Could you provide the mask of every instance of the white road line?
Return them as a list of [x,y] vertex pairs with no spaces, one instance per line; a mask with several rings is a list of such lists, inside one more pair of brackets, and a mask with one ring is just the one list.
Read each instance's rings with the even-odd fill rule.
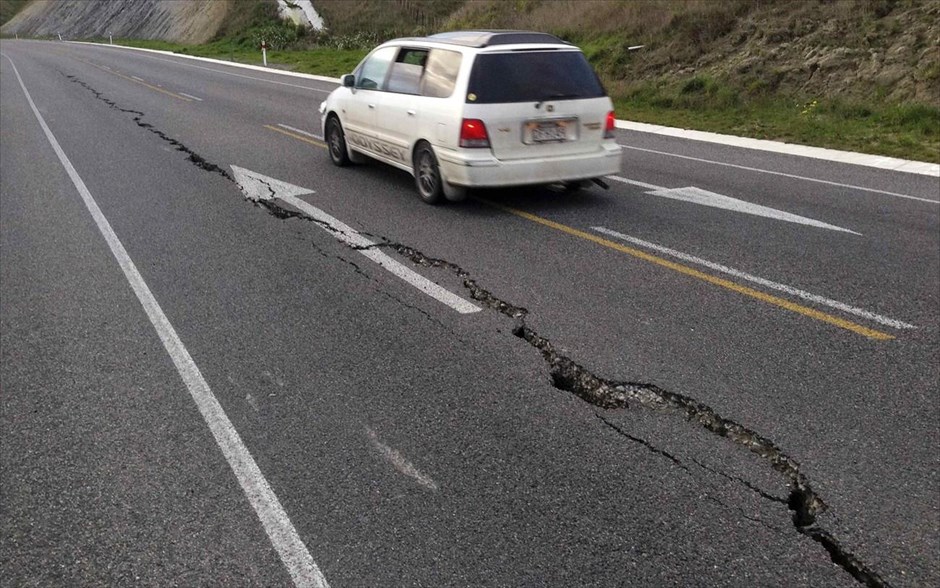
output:
[[[916,173],[936,176],[940,175],[940,167],[935,164],[892,158],[873,156],[851,152],[817,148],[785,143],[661,126],[617,119],[616,124],[617,128],[655,134],[679,137],[697,141],[740,146],[753,150],[760,150],[815,158],[823,160],[860,165],[910,173]],[[338,85],[341,80],[337,78],[279,70],[273,70],[263,67],[189,55],[183,55],[165,51],[133,47],[76,41],[69,41],[70,43],[91,45],[114,49],[123,49],[171,56],[181,59],[196,60],[230,67],[269,72],[274,74],[326,82]],[[261,78],[256,78],[189,64],[176,60],[153,58],[164,61],[271,83],[297,87],[329,94],[332,91],[294,85]],[[869,191],[882,192],[878,190]]]
[[182,342],[111,226],[44,120],[32,99],[12,59],[4,54],[11,64],[23,91],[44,133],[80,195],[157,333],[216,441],[296,586],[303,587],[328,588],[328,583],[302,541],[276,496]]
[[186,94],[188,93],[179,92],[179,94],[185,97],[198,101],[202,101],[204,100],[200,98],[192,95]]
[[383,457],[391,463],[395,469],[406,476],[414,479],[423,487],[436,491],[438,488],[438,484],[428,476],[421,472],[414,466],[398,451],[380,441],[375,431],[366,426],[366,431],[369,438],[372,443]]
[[309,137],[320,141],[324,141],[324,138],[318,135],[284,124],[278,123],[277,126],[281,127],[299,134],[304,135]]
[[705,163],[784,177],[862,191],[881,194],[907,199],[935,204],[940,204],[940,201],[903,194],[853,185],[797,175],[717,161],[643,148],[620,144],[627,149],[652,153]]
[[338,240],[350,246],[382,267],[426,294],[462,314],[474,313],[480,311],[479,307],[431,281],[376,248],[376,244],[334,217],[298,197],[312,192],[311,190],[259,174],[232,164],[231,168],[236,182],[240,186],[247,198],[254,201],[276,199],[280,200],[303,212],[306,216],[316,221]]
[[[205,70],[283,85],[293,85],[262,78],[258,78],[236,74],[230,72],[188,64],[181,60],[192,60],[221,65],[230,68],[237,68],[263,72],[277,75],[330,83],[339,85],[341,79],[332,77],[281,70],[230,61],[176,53],[161,50],[78,41],[66,41],[70,43],[80,45],[87,45],[114,50],[128,50],[178,58],[173,60],[150,57],[157,60],[169,62]],[[327,93],[333,91],[303,86],[294,86],[301,88]]]
[[688,187],[671,189],[617,176],[608,176],[608,178],[619,182],[638,186],[646,189],[646,194],[737,212],[772,219],[858,235],[861,234],[854,231],[780,210],[756,204],[693,187]]
[[142,82],[144,82],[145,81],[141,78],[137,76],[132,76],[134,75],[130,76],[133,79]]
[[638,181],[632,180],[619,176],[613,176],[606,176],[612,180],[623,183],[633,185],[644,188],[650,190],[666,190],[667,188],[646,183]]
[[278,198],[300,210],[314,219],[329,226],[333,235],[339,240],[355,248],[363,255],[422,292],[462,314],[480,312],[480,308],[440,286],[395,260],[383,252],[375,248],[375,244],[344,223],[295,196],[279,196]]
[[618,129],[623,129],[669,136],[695,141],[727,145],[749,149],[810,158],[901,172],[940,177],[940,164],[846,151],[775,141],[663,126],[629,121],[618,120],[614,123]]
[[[261,78],[188,63],[175,59],[169,59],[151,56],[146,56],[152,59],[226,75],[284,86],[299,88],[307,90],[329,94],[333,90],[325,90],[302,85]],[[241,67],[249,69],[255,69],[284,75],[292,72],[281,72],[274,70],[267,70],[263,68],[219,60],[174,54],[170,53],[169,55],[179,58],[194,59],[230,67]],[[120,47],[123,49],[131,49],[143,51],[156,52],[155,50],[148,50],[140,48]],[[320,81],[327,81],[331,83],[338,83],[338,80],[326,79],[321,80],[317,78],[311,78]],[[102,46],[103,47],[117,47],[119,46]],[[163,54],[167,54],[166,52],[158,52]],[[98,45],[93,43],[87,44]]]
[[778,283],[762,278],[669,248],[633,237],[618,232],[604,227],[596,226],[591,230],[643,247],[657,251],[688,262],[697,264],[719,272],[723,273],[801,298],[814,303],[826,306],[898,329],[916,329],[915,325],[893,319],[814,294],[783,284]]

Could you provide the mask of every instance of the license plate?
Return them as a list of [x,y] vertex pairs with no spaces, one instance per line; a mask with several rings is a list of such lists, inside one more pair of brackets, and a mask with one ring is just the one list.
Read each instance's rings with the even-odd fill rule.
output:
[[574,120],[555,120],[553,121],[531,121],[526,123],[526,133],[524,133],[524,142],[530,144],[535,143],[558,142],[562,142],[574,139],[571,133],[569,126],[573,124]]
[[566,128],[560,124],[556,123],[540,123],[532,129],[532,138],[533,142],[564,141],[567,135]]

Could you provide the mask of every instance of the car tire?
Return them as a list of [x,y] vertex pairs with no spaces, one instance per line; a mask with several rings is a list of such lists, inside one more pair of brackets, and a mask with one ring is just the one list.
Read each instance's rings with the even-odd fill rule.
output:
[[348,165],[350,161],[344,134],[341,124],[337,116],[333,115],[327,120],[326,133],[327,145],[331,160],[334,165],[341,167]]
[[419,196],[424,203],[435,205],[441,203],[443,199],[443,179],[441,175],[437,159],[430,144],[422,140],[417,146],[414,152],[413,165],[415,181]]

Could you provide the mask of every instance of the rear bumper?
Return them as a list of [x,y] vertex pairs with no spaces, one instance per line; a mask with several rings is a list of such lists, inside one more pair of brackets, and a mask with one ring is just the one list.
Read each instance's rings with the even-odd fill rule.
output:
[[622,146],[613,143],[602,145],[593,153],[535,159],[499,160],[487,150],[449,150],[435,149],[444,178],[451,184],[470,187],[490,187],[537,184],[587,179],[620,173]]

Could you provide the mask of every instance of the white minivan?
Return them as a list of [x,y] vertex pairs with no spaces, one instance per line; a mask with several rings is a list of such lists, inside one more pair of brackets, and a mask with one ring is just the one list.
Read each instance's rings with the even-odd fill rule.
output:
[[323,131],[333,163],[339,166],[362,161],[364,154],[413,174],[421,200],[431,204],[464,198],[467,188],[560,183],[573,190],[592,180],[603,186],[602,176],[620,173],[622,148],[615,142],[613,105],[596,74],[579,49],[550,34],[524,31],[460,31],[389,41],[375,48],[320,106]]

